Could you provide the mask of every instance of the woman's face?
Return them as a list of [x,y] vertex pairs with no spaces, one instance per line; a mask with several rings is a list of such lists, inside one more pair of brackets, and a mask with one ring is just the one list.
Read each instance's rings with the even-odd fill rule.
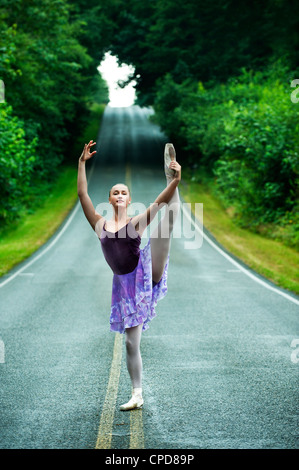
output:
[[116,184],[111,188],[110,192],[109,201],[113,206],[115,208],[121,207],[126,208],[131,201],[130,194],[129,190],[127,186],[123,184]]

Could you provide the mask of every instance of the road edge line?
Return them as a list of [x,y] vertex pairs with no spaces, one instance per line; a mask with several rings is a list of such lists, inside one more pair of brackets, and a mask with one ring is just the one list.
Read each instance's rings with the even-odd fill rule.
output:
[[[4,287],[8,283],[33,264],[51,249],[57,242],[64,233],[72,221],[78,210],[80,206],[80,202],[78,200],[73,209],[71,214],[63,227],[55,237],[50,243],[41,253],[34,257],[31,261],[27,262],[24,266],[11,275],[0,284],[0,288]],[[92,165],[87,181],[88,183],[94,171],[95,160]],[[30,258],[35,255],[33,252],[30,256]]]
[[258,277],[252,272],[245,268],[228,254],[224,251],[205,234],[203,230],[199,228],[192,218],[183,204],[182,209],[184,213],[194,226],[195,228],[206,241],[216,250],[224,257],[229,260],[232,264],[236,266],[245,274],[256,282],[260,284],[264,287],[284,297],[288,300],[299,306],[299,300],[291,296],[266,282]]

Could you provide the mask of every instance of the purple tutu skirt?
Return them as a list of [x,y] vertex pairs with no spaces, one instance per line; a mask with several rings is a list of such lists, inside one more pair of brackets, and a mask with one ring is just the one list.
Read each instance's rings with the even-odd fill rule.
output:
[[167,260],[161,280],[153,286],[152,277],[152,268],[150,238],[147,244],[141,251],[138,264],[134,271],[122,275],[114,274],[113,279],[111,308],[110,325],[110,330],[116,332],[125,333],[125,329],[137,326],[143,323],[143,330],[148,329],[149,323],[156,315],[155,309],[157,302],[163,298],[167,292],[167,274],[168,270],[169,256]]

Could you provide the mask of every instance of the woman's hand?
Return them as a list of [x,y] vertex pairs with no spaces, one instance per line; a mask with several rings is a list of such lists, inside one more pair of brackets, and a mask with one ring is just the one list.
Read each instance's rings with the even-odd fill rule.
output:
[[174,180],[175,178],[178,182],[179,181],[181,180],[181,168],[180,164],[176,161],[171,161],[170,165],[169,163],[169,168],[175,171]]
[[80,161],[85,161],[91,158],[96,152],[96,150],[91,153],[90,152],[91,147],[97,144],[96,143],[95,141],[94,143],[92,139],[88,144],[85,144],[84,148],[80,157]]

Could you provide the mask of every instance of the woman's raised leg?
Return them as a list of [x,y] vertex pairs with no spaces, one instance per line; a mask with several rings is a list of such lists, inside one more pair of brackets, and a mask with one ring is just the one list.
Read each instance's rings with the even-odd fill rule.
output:
[[[162,277],[167,260],[170,248],[172,231],[178,214],[180,209],[180,201],[178,188],[176,188],[172,197],[166,206],[164,216],[161,220],[151,236],[152,275],[152,278],[155,283],[158,283]],[[174,177],[174,171],[167,167],[167,161],[175,160],[175,150],[172,144],[166,144],[165,151],[166,158],[165,159],[165,170],[167,185],[167,187]]]

